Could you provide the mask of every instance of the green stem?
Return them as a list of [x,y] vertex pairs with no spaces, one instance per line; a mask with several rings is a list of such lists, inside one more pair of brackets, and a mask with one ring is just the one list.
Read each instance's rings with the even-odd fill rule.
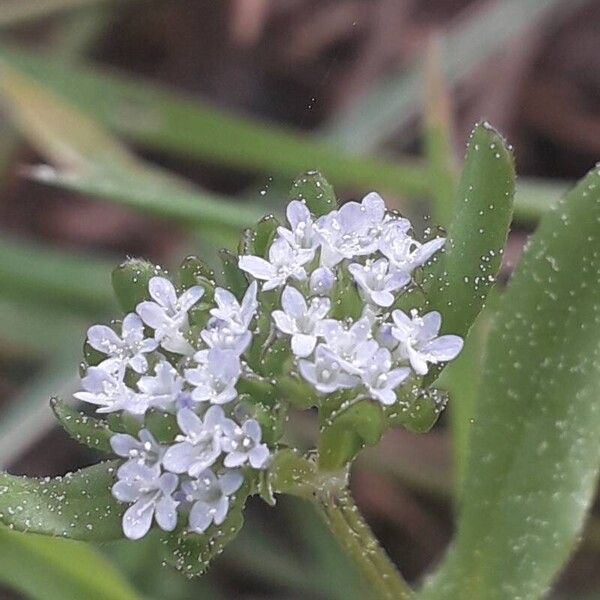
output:
[[363,518],[355,504],[348,489],[336,494],[331,493],[323,496],[316,496],[315,502],[319,511],[335,538],[353,561],[371,586],[376,598],[380,600],[409,600],[414,598],[414,594],[386,553]]

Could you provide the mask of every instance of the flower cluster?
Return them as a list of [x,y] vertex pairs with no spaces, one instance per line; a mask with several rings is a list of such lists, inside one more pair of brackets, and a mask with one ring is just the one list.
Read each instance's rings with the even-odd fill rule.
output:
[[139,539],[147,533],[154,519],[160,528],[169,532],[176,528],[179,513],[187,513],[189,529],[202,534],[212,523],[220,525],[227,515],[231,496],[240,488],[244,480],[243,469],[264,469],[268,463],[271,452],[261,440],[261,428],[253,418],[236,419],[237,383],[242,371],[242,356],[252,338],[249,327],[257,308],[257,285],[250,285],[241,303],[226,289],[216,288],[214,295],[215,305],[206,326],[194,340],[190,334],[189,314],[205,293],[201,286],[193,286],[178,296],[173,284],[165,277],[152,277],[148,287],[150,300],[139,303],[135,313],[128,314],[122,321],[120,335],[108,326],[96,325],[88,329],[88,345],[106,357],[98,365],[88,367],[82,382],[83,391],[74,394],[77,399],[96,405],[98,413],[125,412],[141,422],[150,409],[175,415],[179,433],[172,444],[162,446],[147,429],[142,428],[136,438],[128,434],[116,434],[111,439],[112,448],[117,455],[127,459],[118,471],[113,494],[119,501],[130,504],[123,518],[123,531],[130,539]]
[[[397,401],[396,390],[413,372],[420,377],[428,372],[428,365],[451,360],[462,350],[463,340],[455,335],[439,335],[442,317],[436,310],[420,316],[415,309],[409,315],[393,307],[399,297],[412,283],[414,270],[423,265],[444,245],[445,238],[439,237],[422,244],[410,235],[411,225],[408,220],[387,212],[382,197],[371,192],[360,203],[348,202],[339,209],[315,219],[303,202],[294,200],[287,207],[288,228],[280,227],[268,251],[268,260],[258,256],[241,256],[238,266],[262,283],[262,290],[282,289],[279,309],[272,312],[272,318],[280,334],[290,337],[291,349],[298,362],[299,373],[323,395],[346,389],[357,389],[386,406]],[[337,284],[350,276],[362,300],[362,315],[356,320],[330,318]]]
[[[238,297],[210,280],[178,291],[168,277],[150,277],[144,299],[114,327],[95,325],[88,330],[87,345],[97,354],[85,370],[76,399],[95,405],[97,413],[119,413],[130,426],[110,438],[113,452],[124,459],[111,492],[118,501],[129,505],[123,517],[123,531],[129,539],[143,538],[154,522],[163,530],[172,531],[180,524],[192,532],[203,533],[213,524],[222,525],[243,483],[268,468],[276,448],[246,404],[239,384],[259,381],[277,391],[276,378],[262,371],[253,356],[262,357],[279,340],[290,340],[285,354],[295,367],[285,377],[296,377],[302,386],[323,395],[342,391],[358,399],[370,399],[388,407],[397,401],[397,389],[410,378],[426,375],[430,365],[454,359],[463,347],[460,336],[439,334],[442,319],[438,312],[405,314],[397,305],[398,298],[413,285],[415,269],[424,265],[445,243],[442,237],[421,244],[411,236],[411,222],[387,210],[380,196],[372,192],[359,203],[351,202],[316,219],[304,202],[293,200],[287,207],[287,227],[277,226],[263,256],[246,254],[239,257],[238,267],[247,278]],[[165,441],[147,424],[150,412],[171,418],[176,431]],[[340,308],[345,296],[351,296],[357,309],[348,314]]]

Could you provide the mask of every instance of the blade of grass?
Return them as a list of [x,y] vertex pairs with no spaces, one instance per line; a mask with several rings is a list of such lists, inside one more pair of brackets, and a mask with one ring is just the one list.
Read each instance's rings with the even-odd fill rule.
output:
[[110,600],[135,600],[140,598],[108,559],[88,545],[72,541],[11,531],[4,527],[0,527],[0,581],[34,600],[66,600],[80,598]]
[[423,134],[426,161],[430,175],[432,190],[433,222],[442,225],[448,225],[452,218],[452,211],[458,180],[457,168],[452,145],[452,121],[450,105],[450,95],[441,68],[442,55],[439,37],[432,37],[429,44],[426,59],[425,77],[424,130]]
[[46,246],[0,238],[0,295],[19,301],[25,298],[37,303],[66,307],[79,314],[105,314],[114,307],[115,303],[110,285],[110,275],[113,266],[112,262],[89,256],[70,256],[64,252],[52,249]]
[[90,7],[104,3],[122,3],[126,0],[4,0],[0,12],[0,27],[8,27],[46,17],[55,15],[62,12]]
[[58,169],[38,168],[29,171],[33,176],[44,181],[123,203],[152,214],[178,220],[190,226],[205,227],[240,228],[257,220],[260,213],[195,190],[188,182],[168,174],[137,159],[92,119],[67,104],[57,96],[4,62],[0,64],[0,92],[22,134],[43,154],[57,165]]
[[50,396],[70,397],[76,390],[80,380],[77,375],[77,365],[80,358],[80,340],[66,340],[61,352],[57,352],[57,357],[48,363],[41,374],[35,377],[12,399],[7,407],[3,408],[0,424],[0,470],[7,468],[10,464],[31,447],[56,424],[54,416],[48,405]]
[[135,141],[155,150],[166,151],[231,167],[295,177],[301,172],[319,167],[332,183],[363,188],[379,187],[403,195],[418,195],[428,191],[427,173],[414,160],[390,161],[351,157],[324,142],[316,142],[308,136],[281,127],[227,114],[199,101],[163,89],[148,82],[101,72],[90,67],[69,68],[29,52],[1,46],[0,57],[90,115],[106,126]]

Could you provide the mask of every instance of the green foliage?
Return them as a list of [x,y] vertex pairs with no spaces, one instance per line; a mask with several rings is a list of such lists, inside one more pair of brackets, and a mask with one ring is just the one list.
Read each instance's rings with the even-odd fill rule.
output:
[[113,484],[118,461],[101,463],[61,477],[37,479],[10,475],[5,473],[0,473],[0,523],[20,531],[25,531],[80,540],[108,541],[122,538],[121,519],[125,507],[113,498],[110,490]]
[[319,469],[326,471],[337,471],[343,468],[354,459],[358,452],[366,445],[375,445],[380,439],[385,427],[385,421],[383,409],[378,402],[367,400],[356,402],[342,402],[340,406],[321,415],[322,422],[319,440]]
[[527,249],[502,300],[491,333],[475,412],[456,540],[445,562],[423,595],[423,599],[470,598],[492,600],[518,596],[524,599],[539,598],[546,590],[579,536],[584,517],[595,492],[600,454],[600,415],[596,396],[600,379],[600,276],[600,170],[594,170],[558,205],[557,210],[545,216]]
[[337,207],[337,199],[332,186],[319,171],[309,171],[294,180],[289,196],[291,200],[299,200],[305,202],[310,211],[316,216],[320,216],[330,212]]
[[221,525],[212,524],[202,535],[188,531],[184,528],[166,536],[165,560],[186,576],[191,577],[203,574],[207,569],[214,558],[222,553],[227,544],[235,538],[243,526],[244,521],[242,512],[249,492],[248,486],[244,485],[230,500],[230,507],[225,520]]
[[151,278],[157,275],[163,275],[162,269],[151,263],[142,259],[129,258],[113,270],[112,275],[112,284],[115,295],[122,309],[127,312],[134,311],[138,303],[149,298],[148,289],[148,283]]
[[110,439],[114,434],[107,425],[106,421],[91,417],[75,409],[57,398],[53,398],[50,402],[51,407],[57,419],[65,431],[72,437],[79,442],[89,447],[102,452],[111,453]]
[[1,527],[0,532],[0,582],[22,593],[34,600],[73,600],[77,598],[111,600],[135,600],[139,597],[112,564],[91,546],[73,541],[17,532]]
[[501,136],[487,124],[483,123],[476,126],[471,135],[468,146],[465,164],[456,198],[453,217],[448,230],[448,237],[444,250],[432,268],[431,280],[427,279],[427,309],[437,310],[443,314],[442,333],[450,333],[465,337],[484,304],[497,275],[512,216],[515,172],[512,155]]

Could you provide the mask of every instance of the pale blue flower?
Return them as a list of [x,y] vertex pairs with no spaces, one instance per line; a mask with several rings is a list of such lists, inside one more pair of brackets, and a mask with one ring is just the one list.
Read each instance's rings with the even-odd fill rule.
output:
[[250,323],[256,312],[258,306],[257,297],[257,284],[255,281],[250,284],[240,304],[231,292],[222,288],[216,288],[214,296],[217,307],[210,310],[211,315],[227,324],[228,328],[235,334],[242,334],[248,330]]
[[366,315],[349,326],[339,321],[331,319],[326,319],[320,324],[319,331],[325,342],[327,348],[337,360],[341,368],[351,374],[359,375],[363,367],[373,356],[378,348],[378,344],[371,337],[371,319]]
[[154,518],[161,529],[165,531],[173,531],[177,523],[177,510],[178,502],[174,500],[173,495],[178,486],[179,481],[177,475],[170,473],[161,473],[159,465],[150,467],[135,461],[129,461],[120,467],[118,471],[118,481],[112,486],[112,494],[118,501],[133,504],[126,511],[122,519],[123,530],[126,537],[133,540],[141,539],[149,530]]
[[389,263],[384,257],[376,260],[367,260],[364,266],[357,263],[352,263],[348,265],[348,269],[357,284],[362,298],[368,302],[381,307],[388,307],[392,305],[395,298],[394,293],[411,282],[410,275],[401,271],[389,272]]
[[224,460],[224,467],[239,467],[248,462],[253,469],[262,469],[267,466],[270,456],[269,450],[265,443],[261,443],[262,432],[259,423],[253,419],[248,419],[240,426],[229,419],[223,426],[223,432],[222,449],[227,454]]
[[307,276],[304,265],[313,258],[314,251],[305,249],[298,249],[291,246],[286,239],[279,237],[271,244],[269,251],[269,261],[257,256],[240,256],[239,261],[239,268],[260,280],[264,280],[262,289],[266,291],[283,286],[289,279],[304,280]]
[[242,355],[250,345],[252,339],[252,335],[250,331],[237,332],[232,330],[227,322],[214,317],[209,320],[206,328],[201,331],[200,335],[205,344],[210,348],[217,348],[223,350],[230,350],[235,353],[238,357]]
[[312,252],[313,256],[315,251],[319,244],[319,240],[316,234],[312,217],[306,205],[302,201],[294,200],[288,204],[286,212],[287,219],[290,225],[291,229],[280,226],[278,230],[279,235],[283,238],[296,250],[308,250]]
[[150,431],[146,429],[141,429],[138,435],[139,440],[128,434],[117,433],[110,438],[110,443],[113,450],[117,455],[127,459],[139,462],[147,466],[153,466],[160,463],[166,450],[166,447],[158,443]]
[[394,325],[392,329],[392,335],[400,342],[394,352],[394,356],[401,360],[408,360],[415,372],[419,375],[425,375],[428,371],[428,363],[436,364],[454,359],[461,352],[463,345],[463,339],[455,335],[445,335],[438,337],[441,324],[441,314],[435,310],[420,317],[414,309],[409,316],[401,310],[395,310],[392,314]]
[[88,342],[92,348],[106,355],[110,358],[117,358],[138,373],[144,373],[148,367],[147,359],[144,355],[156,349],[158,343],[153,339],[144,338],[144,324],[136,313],[130,313],[124,317],[121,327],[121,337],[111,328],[104,325],[95,325],[89,328],[87,334]]
[[87,369],[86,374],[80,381],[84,391],[75,393],[74,397],[84,402],[96,405],[98,413],[107,413],[119,411],[126,411],[134,415],[144,415],[149,407],[147,398],[131,389],[123,381],[125,369],[121,359],[107,359],[97,366],[92,366]]
[[195,402],[203,402],[207,401],[213,404],[224,404],[232,401],[238,396],[235,387],[241,372],[240,359],[234,351],[212,348],[207,352],[201,351],[195,355],[198,360],[203,361],[196,368],[184,370],[186,379],[193,387],[191,399]]
[[189,327],[188,311],[200,300],[204,293],[202,286],[193,286],[186,290],[178,297],[174,286],[168,279],[161,277],[154,277],[150,279],[148,289],[153,301],[145,301],[138,304],[135,310],[145,324],[155,330],[154,338],[165,350],[179,354],[188,355],[193,353],[194,349],[185,337],[184,333]]
[[218,476],[208,469],[199,474],[197,479],[183,483],[181,488],[185,494],[185,500],[192,505],[189,517],[189,527],[192,532],[203,533],[211,524],[220,525],[225,521],[229,508],[230,502],[229,497],[239,490],[243,482],[243,474],[238,470],[229,470]]
[[174,367],[166,360],[162,360],[154,367],[154,375],[146,375],[141,377],[137,382],[137,386],[141,394],[146,400],[148,406],[154,408],[166,411],[174,411],[177,406],[183,401],[186,394],[184,390],[185,381]]
[[407,232],[410,228],[410,223],[405,218],[386,222],[380,242],[379,248],[382,253],[390,261],[390,271],[397,271],[411,276],[414,269],[423,265],[445,244],[445,238],[439,237],[422,244],[409,236]]
[[361,378],[363,383],[370,393],[370,395],[384,405],[392,405],[397,399],[395,389],[403,382],[407,379],[410,374],[410,369],[406,367],[392,369],[392,356],[389,350],[385,348],[379,348],[368,365],[366,365],[361,374]]
[[227,421],[220,406],[214,405],[209,408],[202,419],[191,410],[186,408],[179,410],[177,414],[177,423],[183,435],[178,435],[176,443],[167,450],[163,458],[163,464],[166,469],[175,473],[187,473],[192,477],[196,477],[204,470],[213,465],[221,454],[222,448],[223,427]]
[[326,347],[320,343],[316,348],[313,362],[303,359],[299,361],[298,366],[301,375],[319,392],[323,394],[328,394],[343,389],[347,389],[355,387],[359,381],[357,377],[346,372],[342,367],[338,358]]
[[331,302],[328,298],[314,297],[308,306],[303,295],[296,289],[287,285],[282,294],[281,301],[283,310],[274,310],[272,316],[278,329],[282,332],[291,336],[291,346],[293,354],[299,357],[305,357],[311,354],[316,345],[320,324],[329,311]]
[[337,211],[333,211],[319,218],[314,225],[321,242],[321,265],[329,268],[333,267],[343,260],[370,254],[377,250],[385,216],[385,204],[382,198],[376,193],[371,193],[364,197],[361,203],[353,202],[346,203]]

